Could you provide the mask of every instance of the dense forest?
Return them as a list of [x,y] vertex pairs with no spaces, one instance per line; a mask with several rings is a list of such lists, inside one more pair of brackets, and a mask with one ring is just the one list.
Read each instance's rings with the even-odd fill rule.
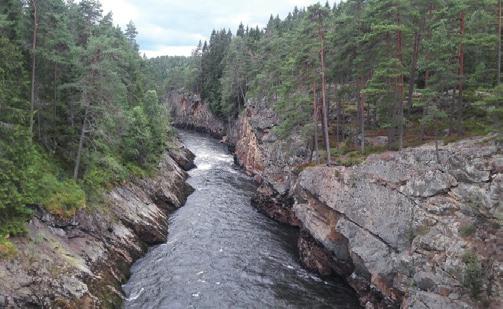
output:
[[140,56],[135,39],[137,32],[133,23],[129,23],[124,31],[114,25],[111,14],[103,15],[100,3],[95,0],[68,1],[60,0],[1,0],[0,5],[0,247],[7,248],[7,237],[23,232],[24,223],[31,215],[30,205],[41,205],[51,213],[61,216],[72,216],[77,209],[100,204],[100,197],[107,186],[119,183],[133,175],[144,175],[150,173],[166,147],[169,131],[168,115],[161,105],[152,78],[153,74],[149,63]]
[[313,147],[317,147],[319,137],[328,161],[331,154],[337,155],[353,148],[365,153],[373,150],[366,147],[364,135],[387,136],[386,148],[397,149],[446,135],[452,139],[473,134],[482,134],[501,128],[503,123],[503,88],[501,84],[501,0],[348,0],[334,5],[314,5],[304,9],[295,9],[284,19],[271,16],[265,29],[251,28],[240,25],[235,34],[225,29],[212,31],[209,42],[200,42],[192,57],[186,59],[163,57],[154,60],[162,71],[173,72],[160,87],[166,90],[182,88],[189,92],[200,93],[203,99],[209,103],[212,111],[226,121],[236,118],[250,99],[264,101],[276,111],[282,121],[275,131],[284,138],[299,131]]

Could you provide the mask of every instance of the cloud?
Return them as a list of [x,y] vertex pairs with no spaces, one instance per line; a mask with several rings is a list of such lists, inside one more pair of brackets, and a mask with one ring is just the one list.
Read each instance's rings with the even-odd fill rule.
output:
[[185,46],[175,46],[161,45],[157,45],[159,46],[154,46],[154,49],[150,50],[145,50],[144,48],[141,52],[142,56],[144,54],[148,57],[150,58],[155,57],[166,55],[171,56],[190,56],[192,51],[195,47],[191,45]]
[[[114,21],[123,28],[131,19],[135,24],[139,33],[137,40],[141,50],[151,57],[160,55],[164,53],[172,55],[189,55],[193,47],[197,45],[199,40],[206,41],[213,29],[231,29],[234,33],[240,22],[251,27],[257,26],[262,27],[266,25],[270,15],[278,15],[283,18],[295,7],[304,7],[318,2],[318,0],[255,0],[251,1],[217,0],[212,1],[198,0],[101,0],[103,7],[104,13],[113,12]],[[332,5],[334,0],[329,1]]]

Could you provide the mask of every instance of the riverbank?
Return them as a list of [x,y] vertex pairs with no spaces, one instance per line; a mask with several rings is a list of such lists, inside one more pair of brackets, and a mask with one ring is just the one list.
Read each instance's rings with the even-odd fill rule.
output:
[[193,166],[194,155],[179,142],[164,154],[155,176],[143,179],[134,179],[113,189],[104,196],[103,205],[95,206],[91,205],[77,213],[75,217],[65,220],[54,217],[38,207],[34,208],[35,217],[27,224],[27,232],[26,236],[10,239],[16,247],[17,254],[9,259],[0,260],[0,308],[33,308],[50,307],[79,308],[119,308],[124,299],[121,286],[129,276],[129,270],[134,261],[143,256],[149,246],[164,243],[168,232],[168,212],[181,207],[193,189],[185,181],[188,176],[185,171]]
[[[299,256],[306,267],[321,274],[341,276],[359,293],[361,305],[370,308],[402,307],[407,308],[497,308],[501,306],[503,294],[503,250],[501,225],[503,192],[503,150],[500,140],[496,135],[466,139],[458,142],[440,146],[438,153],[433,143],[406,149],[400,152],[386,152],[370,156],[364,161],[351,167],[306,166],[309,161],[310,151],[299,135],[293,134],[285,140],[278,138],[274,131],[278,118],[267,102],[250,100],[236,121],[226,126],[219,122],[210,126],[208,132],[212,131],[215,126],[226,129],[221,141],[232,145],[236,160],[260,185],[253,200],[256,207],[275,220],[300,227],[302,232],[298,242]],[[200,119],[200,115],[210,115],[208,105],[193,96],[178,95],[168,97],[167,103],[180,126],[185,122],[203,124],[208,118]]]

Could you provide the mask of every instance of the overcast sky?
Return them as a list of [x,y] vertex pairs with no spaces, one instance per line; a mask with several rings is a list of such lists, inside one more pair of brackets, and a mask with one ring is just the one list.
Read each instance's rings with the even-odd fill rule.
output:
[[[215,0],[211,1],[197,0],[101,0],[105,14],[112,10],[115,22],[123,28],[131,19],[135,24],[139,33],[137,38],[141,51],[149,57],[153,57],[161,55],[190,55],[191,50],[196,46],[199,40],[207,40],[212,29],[230,28],[234,34],[240,22],[246,25],[264,27],[271,14],[279,14],[282,19],[296,6],[305,7],[320,0]],[[330,0],[332,6],[335,0]],[[325,0],[320,1],[325,4]]]

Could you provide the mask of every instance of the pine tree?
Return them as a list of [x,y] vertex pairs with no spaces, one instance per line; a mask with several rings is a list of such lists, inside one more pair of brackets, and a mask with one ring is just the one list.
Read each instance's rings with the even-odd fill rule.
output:
[[138,34],[135,24],[134,25],[133,21],[130,21],[126,26],[125,35],[128,41],[135,50],[138,50],[138,46],[136,42],[136,38]]

